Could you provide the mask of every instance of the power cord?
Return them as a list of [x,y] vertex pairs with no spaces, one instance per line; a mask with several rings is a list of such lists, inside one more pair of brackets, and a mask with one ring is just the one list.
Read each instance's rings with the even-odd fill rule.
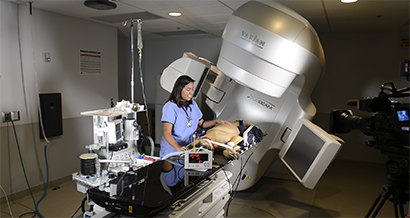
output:
[[46,186],[43,196],[40,199],[36,204],[36,212],[41,216],[39,217],[44,217],[40,212],[38,209],[38,207],[40,203],[45,197],[47,194],[49,182],[49,171],[48,166],[47,149],[47,144],[44,148],[44,152],[46,167],[46,173],[47,177]]
[[0,186],[0,187],[3,192],[5,196],[8,207],[10,214],[9,215],[13,218],[13,216],[12,212],[7,196],[7,194],[1,185]]
[[[11,120],[12,125],[14,133],[17,146],[19,155],[20,161],[23,171],[23,172],[25,179],[27,185],[30,193],[30,195],[33,201],[34,206],[36,207],[36,203],[30,186],[27,176],[22,157],[20,148],[16,131],[15,126],[13,121]],[[37,212],[37,208],[35,212],[29,212],[21,215],[22,216],[28,214],[32,214],[34,213],[34,217],[36,215],[40,215]]]
[[230,187],[229,193],[232,193],[232,187],[233,187],[229,180],[228,176],[224,168],[222,168],[222,170],[224,173],[226,180],[229,184],[229,189]]
[[86,197],[82,200],[81,204],[70,218],[73,218],[81,208],[82,212],[83,213],[79,216],[81,216],[86,212],[85,209],[85,203],[87,199],[87,197]]
[[22,158],[20,147],[18,140],[17,134],[14,123],[11,119],[11,121],[12,125],[18,150],[20,161],[22,167],[26,182],[35,207],[35,212],[30,212],[24,214],[22,215],[32,214],[34,213],[34,216],[39,215],[37,216],[44,217],[40,212],[38,208],[38,207],[41,202],[45,197],[47,194],[49,182],[49,170],[47,154],[47,144],[44,148],[44,152],[46,168],[47,179],[46,183],[46,187],[43,195],[37,203],[35,201],[34,196],[31,189],[27,176],[26,172]]
[[241,166],[242,166],[238,175],[232,185],[233,187],[237,182],[236,187],[231,193],[232,193],[227,205],[226,210],[226,216],[228,216],[228,214],[229,208],[233,200],[238,188],[240,183],[240,179],[242,175],[242,172],[246,165],[250,159],[250,158],[254,153],[256,151],[253,151],[248,157],[243,165],[242,164],[242,157],[241,160]]
[[81,204],[70,218],[73,218],[81,208],[82,206]]

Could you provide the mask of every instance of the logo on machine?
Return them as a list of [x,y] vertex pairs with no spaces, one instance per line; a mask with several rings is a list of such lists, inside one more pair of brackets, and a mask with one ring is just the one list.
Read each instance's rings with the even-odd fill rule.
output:
[[265,45],[265,41],[262,40],[256,35],[249,34],[248,32],[244,31],[242,31],[242,34],[240,38],[246,41],[251,43],[256,46],[262,49]]
[[257,97],[250,95],[248,96],[247,97],[247,98],[252,100],[256,102],[266,108],[270,110],[274,110],[272,109],[276,106],[271,103],[267,101]]

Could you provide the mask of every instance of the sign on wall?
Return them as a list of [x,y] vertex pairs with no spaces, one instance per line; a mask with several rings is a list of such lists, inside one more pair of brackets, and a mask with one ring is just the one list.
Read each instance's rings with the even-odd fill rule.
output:
[[101,75],[101,52],[99,51],[84,50],[80,50],[80,74],[83,75]]

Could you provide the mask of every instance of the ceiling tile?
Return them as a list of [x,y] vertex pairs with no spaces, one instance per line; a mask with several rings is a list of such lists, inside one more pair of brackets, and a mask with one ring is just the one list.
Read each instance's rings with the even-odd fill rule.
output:
[[[159,37],[151,32],[157,32],[190,31],[195,30],[206,31],[213,35],[220,35],[224,28],[229,17],[234,11],[249,0],[114,0],[118,7],[113,10],[105,10],[101,11],[85,7],[82,0],[32,0],[34,8],[36,8],[71,16],[96,21],[117,27],[122,34],[129,35],[129,31],[119,23],[111,23],[118,15],[127,14],[126,17],[132,14],[147,12],[163,18],[157,20],[143,19],[143,33],[147,40],[150,37],[158,38]],[[408,36],[409,6],[410,0],[361,0],[352,4],[344,4],[337,0],[275,0],[279,3],[294,10],[309,21],[318,33],[339,32],[363,32],[386,31],[407,31]],[[171,11],[178,11],[184,14],[180,17],[171,17],[167,14]],[[9,0],[21,4],[28,4],[28,0]],[[272,4],[274,0],[258,0],[267,4]],[[125,19],[120,16],[119,20]]]

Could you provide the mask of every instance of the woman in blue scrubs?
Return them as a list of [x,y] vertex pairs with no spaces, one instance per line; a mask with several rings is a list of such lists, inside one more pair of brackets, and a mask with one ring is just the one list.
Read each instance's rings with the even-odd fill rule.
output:
[[[196,102],[192,100],[194,89],[194,80],[188,76],[184,75],[178,78],[175,83],[169,98],[162,110],[163,135],[160,146],[161,146],[160,155],[161,158],[170,153],[180,151],[185,151],[189,149],[185,146],[192,142],[192,136],[198,127],[205,128],[210,128],[217,124],[224,124],[229,122],[219,119],[207,121],[203,121],[203,115]],[[166,172],[172,170],[172,164],[164,160],[164,166],[163,170]]]

